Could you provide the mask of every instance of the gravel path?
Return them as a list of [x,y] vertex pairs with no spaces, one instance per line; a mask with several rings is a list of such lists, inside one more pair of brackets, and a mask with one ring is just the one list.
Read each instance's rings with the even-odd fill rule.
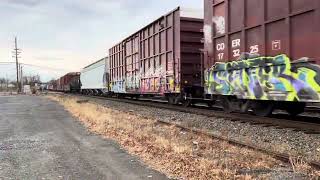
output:
[[[233,140],[249,143],[262,148],[271,149],[278,152],[291,154],[294,156],[302,157],[310,161],[316,161],[320,162],[320,134],[306,134],[303,132],[298,132],[292,129],[282,129],[275,127],[266,127],[262,125],[253,125],[249,123],[243,123],[222,118],[215,118],[192,114],[143,106],[143,107],[131,104],[107,100],[95,99],[95,101],[103,104],[107,107],[127,112],[129,111],[140,116],[149,117],[161,120],[172,121],[190,127],[195,127],[208,130],[212,134],[229,138]],[[85,99],[88,97],[81,97]]]
[[45,98],[33,96],[9,96],[0,98],[0,179],[83,179],[87,180],[102,179],[166,179],[165,176],[151,169],[140,163],[138,159],[129,155],[119,147],[117,143],[113,141],[104,139],[90,133],[60,105]]

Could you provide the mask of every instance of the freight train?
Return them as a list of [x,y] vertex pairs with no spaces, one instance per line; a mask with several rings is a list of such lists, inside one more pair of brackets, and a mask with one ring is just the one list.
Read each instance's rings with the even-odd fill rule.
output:
[[[162,16],[118,43],[109,49],[109,57],[105,59],[104,72],[100,70],[99,75],[87,72],[95,68],[88,66],[82,72],[82,76],[92,76],[80,79],[82,84],[81,92],[87,94],[110,94],[122,97],[138,97],[142,96],[166,98],[170,104],[182,104],[186,106],[199,102],[206,102],[209,106],[219,102],[227,112],[239,111],[244,112],[251,110],[258,116],[268,116],[276,109],[282,109],[293,115],[297,115],[303,112],[307,103],[320,102],[320,51],[317,45],[320,41],[320,1],[310,0],[288,0],[284,1],[272,0],[204,0],[204,17],[195,12],[187,13],[182,9],[178,8]],[[90,86],[91,81],[99,82],[99,86]]]
[[80,80],[81,84],[82,84],[80,92],[83,94],[88,95],[100,95],[107,94],[110,92],[108,86],[109,73],[108,69],[108,57],[106,57],[91,64],[87,66],[81,71]]
[[70,72],[56,80],[56,81],[48,85],[48,90],[62,92],[75,92],[73,93],[79,92],[81,88],[80,77],[80,72]]

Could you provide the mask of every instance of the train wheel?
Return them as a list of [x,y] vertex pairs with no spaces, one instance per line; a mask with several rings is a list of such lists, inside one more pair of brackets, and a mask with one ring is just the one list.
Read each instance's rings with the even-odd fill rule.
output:
[[212,108],[215,103],[214,101],[208,101],[207,104],[208,107],[211,108]]
[[182,104],[184,107],[188,107],[192,105],[192,101],[188,99],[189,100],[184,100],[183,99]]
[[223,97],[220,99],[221,103],[222,106],[224,111],[228,113],[229,113],[233,112],[232,103],[228,97]]
[[289,105],[288,105],[285,110],[286,110],[288,114],[292,116],[296,116],[304,112],[305,111],[306,103],[293,103]]
[[174,105],[175,99],[175,98],[170,96],[169,98],[168,96],[168,102],[170,105]]
[[249,100],[241,100],[239,105],[240,109],[240,112],[243,113],[248,113],[249,109],[251,105],[251,101]]
[[133,97],[137,100],[141,99],[140,98],[140,95],[136,95]]
[[252,109],[255,115],[263,117],[266,117],[271,115],[274,109],[274,104],[273,102],[265,101],[257,101],[253,103],[253,105]]
[[178,98],[174,95],[169,95],[168,98],[168,103],[171,105],[177,105],[178,103]]
[[181,100],[182,104],[184,107],[188,107],[192,105],[192,95],[191,94],[187,95],[189,94],[184,94]]
[[120,99],[124,99],[125,97],[125,95],[123,94],[118,94],[118,98]]

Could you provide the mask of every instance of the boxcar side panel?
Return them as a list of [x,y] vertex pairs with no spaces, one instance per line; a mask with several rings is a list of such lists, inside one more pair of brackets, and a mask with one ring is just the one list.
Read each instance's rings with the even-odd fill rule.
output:
[[285,0],[281,1],[275,0],[221,0],[219,1],[205,0],[205,13],[206,45],[206,50],[209,56],[206,61],[209,69],[216,62],[229,62],[238,59],[243,52],[258,54],[262,56],[273,56],[281,54],[285,54],[292,60],[297,60],[303,57],[307,57],[319,61],[320,59],[320,52],[315,44],[319,44],[319,34],[320,30],[319,19],[319,1],[309,0],[305,1],[295,0]]
[[60,86],[59,91],[69,92],[72,91],[79,91],[80,89],[80,73],[78,72],[72,72],[70,73],[69,73],[60,78]]
[[139,48],[140,46],[140,59],[141,69],[139,74],[141,81],[141,86],[138,93],[147,94],[161,94],[174,92],[180,90],[177,86],[179,83],[179,77],[175,75],[177,74],[178,68],[175,64],[179,64],[179,37],[177,31],[179,31],[179,12],[180,11],[176,10],[160,18],[140,31],[139,33],[140,37]]
[[104,58],[94,63],[89,66],[85,67],[81,72],[80,79],[82,85],[81,88],[82,90],[89,89],[93,90],[96,89],[106,89],[107,87],[104,80],[105,68],[106,67],[105,63],[107,62],[106,58]]
[[[201,43],[203,23],[201,20],[181,17],[181,9],[177,8],[156,20],[127,38],[120,43],[109,50],[110,60],[110,67],[112,91],[118,93],[141,94],[145,94],[164,95],[168,93],[180,93],[182,85],[189,85],[200,82],[200,70],[199,66],[201,62],[200,51],[203,48]],[[124,70],[123,74],[118,71]],[[117,58],[120,58],[119,65]],[[182,83],[182,78],[186,79]]]
[[126,65],[126,91],[128,92],[132,92],[136,91],[139,87],[140,80],[139,77],[140,70],[139,59],[139,36],[137,33],[129,38],[124,42],[124,46],[125,50],[124,49],[125,55],[124,53],[124,58]]
[[[320,52],[317,44],[320,44],[320,1],[310,0],[285,0],[281,1],[277,0],[205,0],[205,22],[204,26],[205,42],[205,66],[206,94],[235,95],[241,98],[249,99],[288,101],[320,101]],[[243,53],[247,53],[244,57]]]
[[182,17],[180,23],[180,35],[181,65],[181,69],[179,74],[181,75],[181,84],[182,88],[187,87],[197,86],[201,86],[201,51],[203,48],[203,43],[202,41],[203,37],[203,33],[201,29],[203,29],[203,20],[198,19],[188,18]]
[[112,91],[116,93],[126,93],[125,80],[126,76],[126,68],[123,53],[124,55],[124,45],[122,42],[113,47],[109,50],[109,54],[110,72],[110,85],[111,91]]
[[109,50],[110,66],[110,78],[111,90],[116,93],[143,94],[159,94],[179,92],[180,90],[180,78],[179,73],[180,69],[180,42],[179,38],[180,28],[179,29],[180,18],[179,9],[177,9],[161,17],[124,40],[119,44]]

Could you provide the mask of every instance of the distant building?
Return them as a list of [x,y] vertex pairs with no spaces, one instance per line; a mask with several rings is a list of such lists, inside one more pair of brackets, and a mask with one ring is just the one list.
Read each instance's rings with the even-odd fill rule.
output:
[[17,87],[13,84],[8,84],[8,88],[14,88]]
[[32,94],[31,88],[30,85],[24,85],[23,89],[23,93],[26,94]]

